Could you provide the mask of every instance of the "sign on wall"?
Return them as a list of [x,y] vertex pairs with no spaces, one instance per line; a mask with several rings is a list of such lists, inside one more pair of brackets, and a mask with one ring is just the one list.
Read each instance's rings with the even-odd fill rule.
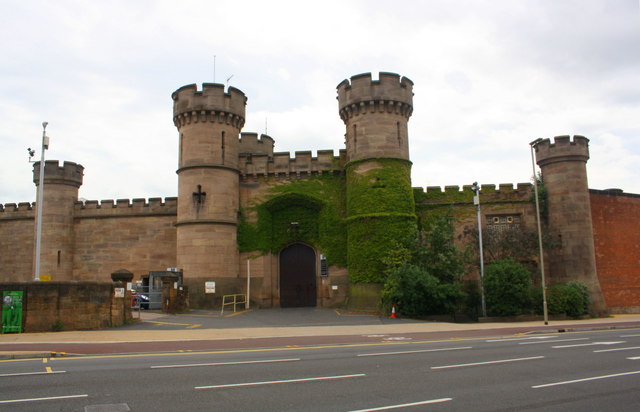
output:
[[8,333],[15,332],[22,333],[22,311],[23,291],[4,291],[3,294],[2,321],[2,333]]
[[213,281],[209,281],[205,282],[205,293],[209,294],[210,293],[215,293],[215,282]]

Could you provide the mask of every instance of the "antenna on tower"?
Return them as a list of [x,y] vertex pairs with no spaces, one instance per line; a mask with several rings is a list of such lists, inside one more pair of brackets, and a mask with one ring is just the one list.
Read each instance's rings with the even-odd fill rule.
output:
[[213,74],[213,83],[215,83],[216,75],[216,55],[212,56],[214,57]]
[[267,117],[265,117],[265,133],[263,134],[268,135],[267,121]]
[[230,79],[234,76],[232,74],[228,79],[227,77],[226,84],[228,90],[229,87],[229,83]]

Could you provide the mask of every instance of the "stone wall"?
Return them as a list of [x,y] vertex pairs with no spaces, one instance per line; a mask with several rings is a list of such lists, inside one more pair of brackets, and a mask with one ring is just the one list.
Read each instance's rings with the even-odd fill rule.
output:
[[60,330],[72,330],[97,329],[118,326],[131,320],[131,296],[128,291],[123,298],[115,298],[114,293],[114,282],[80,282],[70,281],[68,282],[30,282],[0,283],[0,293],[4,291],[23,291],[23,332],[44,332]]
[[17,207],[13,204],[9,205],[0,206],[0,264],[2,268],[1,280],[21,281],[33,280],[34,273],[32,269],[33,265],[35,228],[34,227],[34,220],[35,208],[32,209],[31,204],[27,203]]
[[640,313],[640,195],[624,193],[620,190],[590,190],[590,198],[596,255],[596,264],[601,287],[608,309],[614,313]]

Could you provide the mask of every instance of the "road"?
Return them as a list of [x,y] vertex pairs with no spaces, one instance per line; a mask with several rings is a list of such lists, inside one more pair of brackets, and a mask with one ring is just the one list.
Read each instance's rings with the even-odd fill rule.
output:
[[236,411],[348,411],[397,409],[421,411],[503,411],[507,410],[584,411],[640,411],[640,330],[625,330],[519,335],[497,338],[422,340],[394,335],[387,340],[380,335],[377,342],[348,344],[173,352],[145,354],[127,354],[22,360],[0,361],[0,410],[25,411],[140,411],[213,410]]

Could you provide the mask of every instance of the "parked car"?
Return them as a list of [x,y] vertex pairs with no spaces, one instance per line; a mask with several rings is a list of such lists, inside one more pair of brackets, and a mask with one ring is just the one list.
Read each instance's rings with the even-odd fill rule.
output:
[[142,309],[148,310],[149,308],[149,296],[147,295],[138,293],[134,291],[132,295],[133,301],[133,305],[131,306],[135,308],[140,307],[141,310]]

